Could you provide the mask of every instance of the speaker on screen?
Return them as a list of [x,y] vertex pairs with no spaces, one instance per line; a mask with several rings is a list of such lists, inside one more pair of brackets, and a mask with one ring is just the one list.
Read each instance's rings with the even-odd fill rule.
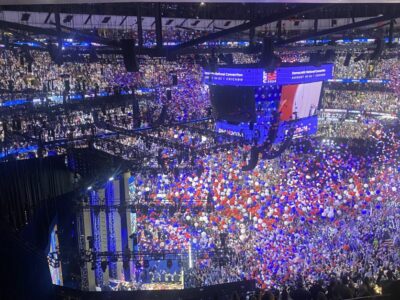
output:
[[139,71],[139,68],[138,63],[136,58],[135,47],[135,41],[132,39],[122,39],[121,41],[121,45],[124,63],[127,72],[135,72]]

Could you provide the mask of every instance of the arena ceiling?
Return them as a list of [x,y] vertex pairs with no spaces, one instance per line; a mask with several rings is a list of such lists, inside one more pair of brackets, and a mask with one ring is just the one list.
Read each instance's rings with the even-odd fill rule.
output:
[[[400,27],[400,22],[395,22],[400,16],[400,5],[395,4],[391,1],[370,4],[361,3],[351,4],[347,1],[333,1],[335,4],[328,4],[323,0],[323,4],[287,3],[202,3],[198,2],[190,3],[165,2],[161,3],[147,2],[116,3],[109,0],[104,4],[98,3],[73,4],[82,1],[72,0],[67,4],[59,4],[64,1],[48,1],[30,0],[29,4],[40,3],[56,3],[58,4],[29,5],[0,5],[0,29],[12,32],[16,31],[29,33],[26,37],[37,35],[51,36],[58,39],[67,38],[73,36],[113,47],[119,47],[118,41],[111,40],[109,36],[91,34],[99,29],[116,29],[120,31],[134,30],[140,32],[144,30],[156,30],[157,49],[148,50],[137,53],[144,54],[150,51],[152,55],[164,55],[167,50],[174,53],[183,49],[187,49],[205,42],[236,34],[246,34],[246,39],[251,36],[252,42],[259,37],[278,30],[278,38],[281,39],[281,31],[292,31],[298,36],[290,40],[281,40],[279,45],[286,44],[318,36],[325,36],[359,28],[367,29],[372,28],[389,28],[389,23],[392,32]],[[202,32],[201,36],[168,49],[163,48],[162,29],[180,29]],[[14,0],[14,4],[26,3],[22,0]],[[139,40],[139,49],[143,45]],[[370,30],[371,36],[375,32]],[[258,31],[261,35],[254,35]],[[159,50],[165,51],[159,54]]]
[[[204,1],[190,0],[154,0],[150,2],[175,3],[198,3],[202,2],[209,3],[377,3],[377,0],[208,0]],[[113,3],[142,2],[144,1],[120,0],[2,0],[2,4],[7,5],[15,5],[38,4],[70,4],[74,3],[78,4],[95,3]],[[379,0],[379,3],[398,3],[398,0]]]
[[[251,3],[244,1],[232,1],[236,3],[213,3],[196,1],[196,3],[182,3],[167,1],[161,1],[162,13],[162,17],[181,18],[247,20],[268,16],[272,14],[281,12],[291,8],[302,6],[314,6],[309,3],[317,3],[326,4],[331,2],[322,0],[314,1],[309,0],[308,4],[299,4],[298,1],[277,3],[272,3],[269,1],[259,1],[256,3]],[[155,2],[142,2],[140,3],[120,0],[116,1],[109,0],[103,1],[88,1],[74,0],[66,1],[62,0],[58,1],[28,0],[1,0],[0,12],[13,11],[57,12],[61,13],[103,15],[136,16],[138,8],[140,7],[142,16],[154,16],[154,10]],[[314,12],[303,14],[304,19],[315,19],[365,17],[377,16],[377,15],[400,10],[400,5],[394,4],[396,2],[391,0],[365,4],[360,1],[353,1],[352,5],[349,1],[332,1],[334,4],[329,4],[317,14]],[[43,5],[34,5],[39,3]]]

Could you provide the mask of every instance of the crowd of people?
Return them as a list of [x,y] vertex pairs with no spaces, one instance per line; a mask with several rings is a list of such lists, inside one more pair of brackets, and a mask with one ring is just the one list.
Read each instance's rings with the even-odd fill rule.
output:
[[[400,166],[398,158],[400,146],[398,131],[377,120],[371,122],[361,117],[357,120],[346,120],[345,116],[342,122],[322,124],[319,132],[329,143],[317,137],[300,140],[278,158],[260,161],[253,171],[242,171],[249,147],[239,146],[226,151],[207,153],[197,157],[192,155],[189,163],[173,146],[160,148],[160,141],[180,144],[184,147],[210,145],[215,142],[207,135],[177,126],[138,135],[126,135],[95,141],[94,147],[126,159],[149,158],[147,166],[156,166],[167,160],[173,165],[183,165],[181,172],[136,173],[132,184],[130,204],[137,206],[138,246],[142,252],[181,252],[194,251],[193,268],[185,271],[184,278],[186,288],[249,279],[255,279],[259,288],[276,290],[283,297],[301,290],[320,300],[320,292],[329,299],[370,295],[386,280],[399,279],[400,214],[399,199]],[[88,111],[78,109],[50,115],[44,112],[34,114],[3,117],[0,135],[3,154],[23,148],[29,151],[17,154],[20,158],[29,157],[44,143],[64,139],[72,139],[104,133],[150,127],[154,124],[184,122],[207,117],[211,113],[208,87],[202,83],[202,67],[191,57],[172,62],[161,59],[141,59],[139,72],[127,73],[120,58],[99,57],[97,62],[72,63],[54,64],[47,53],[31,51],[32,62],[11,50],[1,50],[0,60],[2,100],[13,98],[14,91],[35,91],[59,93],[70,91],[99,94],[104,90],[112,93],[116,87],[133,91],[142,88],[152,89],[151,99],[140,100],[136,103],[94,108]],[[335,78],[369,78],[390,79],[391,93],[361,90],[326,89],[323,99],[322,108],[398,114],[397,58],[376,61],[351,59],[349,67],[343,65],[345,56],[339,54],[335,63]],[[303,62],[307,57],[302,54],[294,55],[285,53],[283,62]],[[253,56],[234,54],[235,63],[252,63],[256,61]],[[222,256],[195,256],[199,252],[223,252]],[[361,145],[353,139],[364,140]]]
[[336,109],[355,110],[362,112],[376,112],[393,114],[397,114],[399,111],[398,95],[392,92],[364,91],[361,86],[359,90],[355,91],[343,90],[337,90],[325,89],[322,104],[322,108]]
[[[389,54],[394,51],[389,49],[384,52],[383,57],[376,60],[372,59],[369,53],[358,53],[346,52],[337,54],[335,61],[335,78],[344,78],[361,79],[365,78],[384,79],[392,80],[392,74],[394,69],[398,63],[398,57],[393,57]],[[346,58],[348,53],[351,55],[349,61],[347,65],[345,65]],[[387,55],[390,55],[390,57],[386,58]]]
[[[2,77],[0,81],[0,90],[10,98],[10,94],[20,91],[40,91],[58,93],[62,93],[67,87],[68,91],[78,92],[83,91],[90,92],[111,91],[116,87],[128,88],[170,86],[172,81],[171,74],[177,74],[182,81],[201,79],[201,69],[197,63],[199,63],[199,55],[181,57],[174,61],[157,58],[151,58],[144,56],[138,57],[139,67],[139,72],[126,72],[122,56],[118,55],[95,55],[83,54],[79,56],[79,61],[65,61],[61,66],[55,63],[48,52],[22,49],[0,49],[0,68]],[[346,78],[359,79],[366,78],[396,80],[398,56],[372,60],[367,55],[362,59],[357,59],[358,53],[337,52],[334,61],[334,78],[339,79]],[[301,63],[308,62],[310,58],[309,53],[302,51],[277,51],[276,53],[283,63]],[[259,62],[260,58],[258,54],[233,53],[232,62],[236,64],[247,64]],[[352,54],[349,63],[345,65],[347,54]],[[382,55],[388,55],[394,51],[389,49]],[[221,64],[225,61],[218,59]]]
[[[204,157],[197,162],[205,167],[202,174],[181,174],[179,178],[166,174],[151,176],[136,174],[132,198],[133,203],[147,208],[138,212],[139,242],[142,251],[187,251],[189,246],[193,249],[220,249],[225,247],[233,252],[224,263],[213,261],[212,257],[196,260],[196,268],[185,274],[187,285],[192,286],[255,278],[260,287],[269,288],[293,284],[300,277],[308,287],[322,279],[326,284],[334,277],[338,280],[350,280],[356,286],[361,286],[362,281],[369,280],[375,284],[378,278],[399,277],[399,224],[397,220],[399,212],[397,186],[399,178],[398,152],[399,140],[393,131],[385,131],[378,123],[365,130],[365,137],[370,135],[369,148],[355,150],[347,142],[325,144],[317,140],[311,140],[312,147],[299,146],[286,153],[276,161],[261,161],[252,173],[240,171],[242,154],[240,149]],[[221,233],[227,233],[227,241],[221,241]]]

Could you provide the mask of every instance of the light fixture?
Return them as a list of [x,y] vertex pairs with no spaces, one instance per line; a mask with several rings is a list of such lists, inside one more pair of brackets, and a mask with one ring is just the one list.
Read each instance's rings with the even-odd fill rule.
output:
[[86,189],[88,190],[92,190],[92,186],[90,186]]
[[114,177],[110,177],[109,180],[109,181],[113,181],[114,179]]

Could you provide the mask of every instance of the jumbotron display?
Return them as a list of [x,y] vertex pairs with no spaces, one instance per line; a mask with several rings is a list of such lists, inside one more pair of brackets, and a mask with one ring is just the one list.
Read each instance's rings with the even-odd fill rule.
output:
[[242,136],[248,140],[261,144],[265,142],[275,116],[279,115],[279,127],[275,143],[282,142],[289,128],[294,127],[295,131],[294,137],[299,137],[316,133],[318,125],[317,112],[322,92],[323,82],[333,78],[333,64],[324,64],[320,66],[312,66],[308,65],[277,68],[273,73],[260,68],[219,68],[214,72],[204,70],[204,82],[209,85],[214,118],[216,119],[216,126],[218,131]]

